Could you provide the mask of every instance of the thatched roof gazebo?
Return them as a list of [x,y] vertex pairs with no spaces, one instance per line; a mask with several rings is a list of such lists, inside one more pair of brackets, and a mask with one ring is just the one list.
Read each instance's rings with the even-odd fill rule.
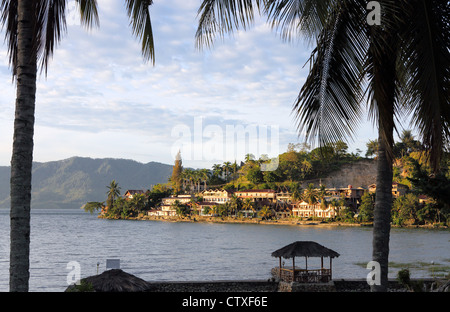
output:
[[[339,253],[338,253],[315,242],[309,241],[297,241],[292,243],[273,252],[271,256],[279,258],[279,279],[285,281],[290,282],[294,281],[299,282],[329,282],[332,277],[332,258],[339,257]],[[321,269],[308,270],[308,257],[321,257]],[[305,257],[306,262],[305,269],[295,269],[295,257]],[[281,258],[289,259],[292,258],[293,264],[292,269],[287,268],[283,268]],[[323,257],[330,257],[330,268],[325,270],[323,263]]]

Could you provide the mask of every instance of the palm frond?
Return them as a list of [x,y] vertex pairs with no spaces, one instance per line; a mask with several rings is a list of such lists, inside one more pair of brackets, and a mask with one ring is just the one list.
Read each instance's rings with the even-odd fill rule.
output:
[[365,12],[360,6],[351,8],[350,1],[343,1],[343,5],[329,16],[327,22],[318,39],[317,47],[314,51],[311,59],[313,64],[308,77],[302,88],[293,108],[298,125],[299,133],[305,132],[306,140],[312,143],[317,140],[321,147],[338,140],[348,141],[352,137],[356,127],[359,123],[363,111],[360,104],[364,93],[362,88],[363,66],[367,48],[367,39],[361,21],[365,16]]
[[37,57],[40,62],[41,70],[45,70],[47,74],[48,63],[50,58],[53,54],[55,48],[62,38],[63,33],[67,30],[66,19],[66,0],[46,0],[36,2],[37,7],[36,11],[37,16],[36,35],[35,34],[36,42]]
[[379,128],[379,140],[383,140],[383,147],[387,154],[388,159],[392,160],[394,156],[393,152],[394,142],[394,131],[398,133],[398,128],[403,112],[400,105],[404,86],[404,80],[407,76],[405,72],[400,55],[400,50],[401,43],[398,36],[399,26],[402,22],[403,14],[403,4],[409,0],[382,0],[382,7],[381,26],[373,26],[367,28],[367,36],[371,39],[365,66],[368,83],[367,92],[369,111],[369,116]]
[[316,40],[325,25],[330,12],[334,10],[335,5],[339,5],[339,1],[331,0],[266,0],[264,11],[268,15],[268,20],[271,24],[273,28],[279,30],[281,33],[281,37],[285,40],[290,41],[294,38],[301,36],[305,36],[308,40],[312,41]]
[[153,0],[127,0],[126,4],[128,16],[130,19],[130,23],[132,27],[133,34],[141,39],[142,43],[142,53],[145,60],[151,60],[154,66],[155,60],[155,53],[153,35],[149,7],[153,4]]
[[17,18],[17,1],[2,0],[0,7],[1,15],[1,19],[2,29],[5,29],[5,40],[7,44],[8,49],[9,61],[12,71],[13,80],[16,75],[17,48],[17,29],[18,25]]
[[260,8],[260,4],[264,0],[255,0],[255,7],[253,3],[254,0],[204,0],[201,5],[198,11],[199,23],[196,34],[196,46],[200,49],[204,46],[211,47],[215,36],[218,35],[223,38],[225,34],[233,32],[241,27],[245,30],[254,22],[254,10]]
[[[47,70],[50,58],[51,58],[58,43],[59,43],[67,29],[66,22],[66,6],[67,0],[39,0],[34,2],[35,8],[35,41],[33,45],[34,52],[39,63],[39,68],[47,74]],[[13,76],[13,80],[16,75],[17,41],[17,31],[18,23],[17,18],[18,14],[17,9],[17,1],[2,0],[0,7],[1,15],[1,21],[3,28],[6,28],[5,37],[8,46],[9,62],[12,68]],[[98,25],[98,16],[96,0],[76,0],[80,7],[82,23],[89,27],[93,25]]]
[[97,5],[97,0],[76,0],[77,4],[79,5],[81,22],[83,26],[84,25],[88,28],[90,28],[94,26],[98,27],[100,23],[99,24],[99,19]]
[[416,128],[420,129],[419,133],[423,144],[429,151],[430,160],[434,170],[438,170],[443,149],[450,139],[450,43],[449,35],[450,31],[450,7],[447,0],[410,0],[405,10],[407,14],[405,18],[404,30],[401,34],[403,39],[402,58],[407,74],[403,107],[412,114],[412,123]]

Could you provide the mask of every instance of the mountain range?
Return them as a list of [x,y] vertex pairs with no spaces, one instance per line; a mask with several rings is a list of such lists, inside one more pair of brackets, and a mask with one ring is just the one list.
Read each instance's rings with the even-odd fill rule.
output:
[[[79,157],[73,157],[65,160],[46,162],[34,162],[32,174],[32,200],[31,205],[32,209],[41,208],[79,208],[88,201],[102,201],[106,200],[107,185],[115,179],[121,189],[121,195],[129,189],[150,189],[152,185],[166,182],[171,175],[173,166],[156,162],[151,162],[144,164],[133,160],[108,158],[98,159]],[[0,166],[0,208],[8,208],[10,204],[10,166]]]

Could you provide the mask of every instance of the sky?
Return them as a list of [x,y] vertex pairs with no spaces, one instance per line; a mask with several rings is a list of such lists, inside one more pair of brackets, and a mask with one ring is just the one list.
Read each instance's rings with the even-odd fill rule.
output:
[[[155,1],[150,9],[156,53],[154,66],[142,59],[139,39],[133,37],[123,0],[98,0],[100,27],[90,30],[80,26],[78,13],[73,1],[69,2],[66,33],[51,59],[47,76],[42,74],[38,77],[34,145],[34,161],[43,162],[60,160],[76,156],[96,158],[118,158],[131,159],[144,163],[152,161],[173,164],[177,152],[180,151],[184,166],[199,168],[211,168],[212,164],[244,159],[245,154],[251,153],[258,157],[264,153],[272,157],[286,151],[288,143],[302,143],[305,137],[298,133],[292,109],[293,104],[307,76],[309,68],[307,62],[313,47],[300,40],[285,43],[277,33],[266,24],[263,18],[258,18],[249,30],[236,32],[223,40],[218,37],[213,47],[200,50],[195,48],[195,34],[198,22],[197,15],[201,0],[173,0]],[[12,82],[5,43],[0,46],[0,166],[10,165],[12,146],[15,93],[15,86]],[[360,148],[365,154],[367,141],[377,137],[374,125],[368,120],[360,126],[353,140],[349,142],[350,152]]]

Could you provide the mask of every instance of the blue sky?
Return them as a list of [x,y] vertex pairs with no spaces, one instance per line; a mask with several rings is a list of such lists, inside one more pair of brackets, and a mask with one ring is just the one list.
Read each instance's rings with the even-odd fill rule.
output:
[[[58,47],[48,69],[48,76],[41,75],[38,80],[37,91],[34,160],[39,162],[59,160],[75,156],[98,158],[108,157],[132,159],[142,162],[155,161],[172,164],[179,141],[175,129],[190,129],[194,136],[196,120],[201,120],[203,144],[225,135],[227,127],[251,127],[277,129],[278,146],[270,151],[285,152],[288,143],[302,142],[302,135],[298,136],[291,109],[294,101],[306,77],[309,66],[304,67],[312,49],[302,42],[286,43],[260,19],[250,30],[239,32],[224,40],[218,39],[212,49],[196,50],[194,37],[197,25],[197,11],[201,0],[173,0],[157,1],[150,7],[156,48],[156,66],[144,62],[141,56],[139,41],[132,36],[123,1],[111,0],[99,0],[100,28],[91,30],[80,27],[74,3],[70,1],[67,33]],[[0,48],[0,165],[9,165],[12,145],[15,91],[11,79],[6,47],[4,43]],[[204,156],[209,152],[204,150],[203,157],[183,157],[185,166],[210,168],[213,163],[243,159],[245,155],[227,155],[213,159]],[[358,147],[365,152],[365,142],[376,137],[372,122],[362,124],[350,145],[352,152]],[[217,136],[204,130],[209,126],[216,131]],[[235,145],[244,144],[235,138]],[[248,150],[258,156],[258,151]],[[231,147],[223,145],[225,150]]]

